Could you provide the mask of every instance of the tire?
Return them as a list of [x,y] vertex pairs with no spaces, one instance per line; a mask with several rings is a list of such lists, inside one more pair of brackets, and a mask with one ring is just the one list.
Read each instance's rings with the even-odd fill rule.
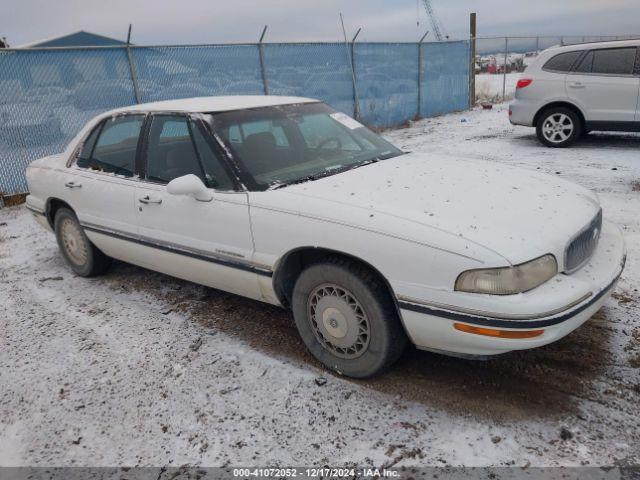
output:
[[407,343],[407,338],[398,316],[394,303],[386,287],[375,274],[355,263],[337,258],[329,258],[309,267],[300,274],[294,287],[292,302],[292,308],[296,326],[303,341],[313,356],[330,369],[339,374],[355,378],[367,378],[380,373],[392,365],[401,355]]
[[56,213],[54,223],[54,229],[58,245],[66,262],[73,271],[80,276],[85,277],[91,277],[100,275],[106,272],[112,263],[112,259],[107,256],[91,243],[80,225],[74,212],[66,208],[59,208]]
[[536,125],[536,131],[539,141],[547,147],[558,148],[562,148],[567,147],[574,143],[582,134],[583,130],[583,126],[579,117],[573,110],[563,107],[555,107],[547,110],[542,113],[539,118]]

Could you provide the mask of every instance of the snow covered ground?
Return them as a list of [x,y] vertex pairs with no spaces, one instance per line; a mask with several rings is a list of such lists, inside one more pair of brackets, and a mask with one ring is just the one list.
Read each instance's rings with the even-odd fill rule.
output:
[[0,210],[0,456],[0,465],[272,465],[345,465],[509,465],[524,466],[567,465],[629,465],[640,459],[640,136],[593,134],[572,149],[554,150],[539,146],[531,129],[509,126],[504,104],[491,111],[476,110],[418,122],[409,128],[386,132],[386,136],[404,149],[424,151],[454,162],[461,157],[517,165],[570,179],[598,192],[607,217],[622,225],[629,247],[628,264],[614,296],[593,319],[558,343],[532,351],[509,354],[484,362],[461,360],[410,349],[389,374],[368,381],[352,381],[329,374],[307,354],[286,311],[120,263],[101,279],[76,278],[64,265],[53,236],[38,227],[23,206]]
[[505,98],[509,99],[514,97],[516,88],[517,81],[521,77],[522,73],[515,72],[506,74],[506,83],[503,74],[491,74],[487,73],[477,74],[475,78],[476,94],[478,102],[488,102],[492,103],[502,101],[503,87],[505,92]]

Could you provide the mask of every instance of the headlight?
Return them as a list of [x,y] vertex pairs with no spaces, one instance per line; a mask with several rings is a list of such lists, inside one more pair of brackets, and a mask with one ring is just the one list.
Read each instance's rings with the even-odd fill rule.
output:
[[500,295],[509,295],[528,291],[542,284],[557,274],[557,263],[555,257],[551,254],[547,254],[531,261],[510,267],[471,270],[461,273],[455,283],[455,291]]

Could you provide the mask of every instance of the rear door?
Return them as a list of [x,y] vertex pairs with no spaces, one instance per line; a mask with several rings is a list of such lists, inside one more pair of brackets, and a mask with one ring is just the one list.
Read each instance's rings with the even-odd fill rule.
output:
[[635,73],[634,69],[637,53],[637,47],[596,48],[585,53],[572,72],[567,75],[566,80],[567,95],[585,114],[587,122],[618,123],[635,122],[638,102],[638,97],[640,90],[640,77]]
[[[253,264],[253,241],[250,227],[248,198],[246,192],[240,190],[224,161],[221,151],[199,121],[182,114],[157,114],[152,117],[146,134],[148,141],[145,151],[144,177],[136,188],[135,199],[141,246],[141,262],[155,270],[216,288],[256,299],[261,298],[257,275],[270,275],[269,270]],[[172,180],[188,174],[197,175],[207,186],[212,197],[211,201],[200,201],[188,195],[172,195],[167,192],[166,185]]]
[[137,236],[137,227],[134,198],[136,182],[136,160],[138,153],[141,131],[145,115],[122,115],[104,120],[87,138],[76,160],[72,177],[65,180],[66,199],[72,205],[90,238],[109,255],[122,259],[126,256],[113,239],[131,238]]

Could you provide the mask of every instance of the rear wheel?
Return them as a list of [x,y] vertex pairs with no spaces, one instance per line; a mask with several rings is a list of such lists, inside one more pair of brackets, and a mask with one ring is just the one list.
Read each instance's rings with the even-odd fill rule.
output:
[[67,263],[76,274],[85,277],[97,276],[103,273],[110,267],[112,260],[91,243],[84,232],[75,215],[70,209],[64,208],[60,208],[55,214],[54,228],[59,247]]
[[583,129],[582,123],[574,111],[563,107],[556,107],[547,110],[541,114],[536,126],[537,135],[540,142],[549,147],[560,148],[566,147],[572,144],[581,136]]
[[406,336],[389,293],[385,286],[375,274],[355,263],[338,259],[331,258],[311,266],[302,272],[295,284],[292,301],[293,313],[298,330],[309,351],[326,366],[337,373],[356,378],[370,377],[381,372],[395,362],[402,353],[407,342]]

